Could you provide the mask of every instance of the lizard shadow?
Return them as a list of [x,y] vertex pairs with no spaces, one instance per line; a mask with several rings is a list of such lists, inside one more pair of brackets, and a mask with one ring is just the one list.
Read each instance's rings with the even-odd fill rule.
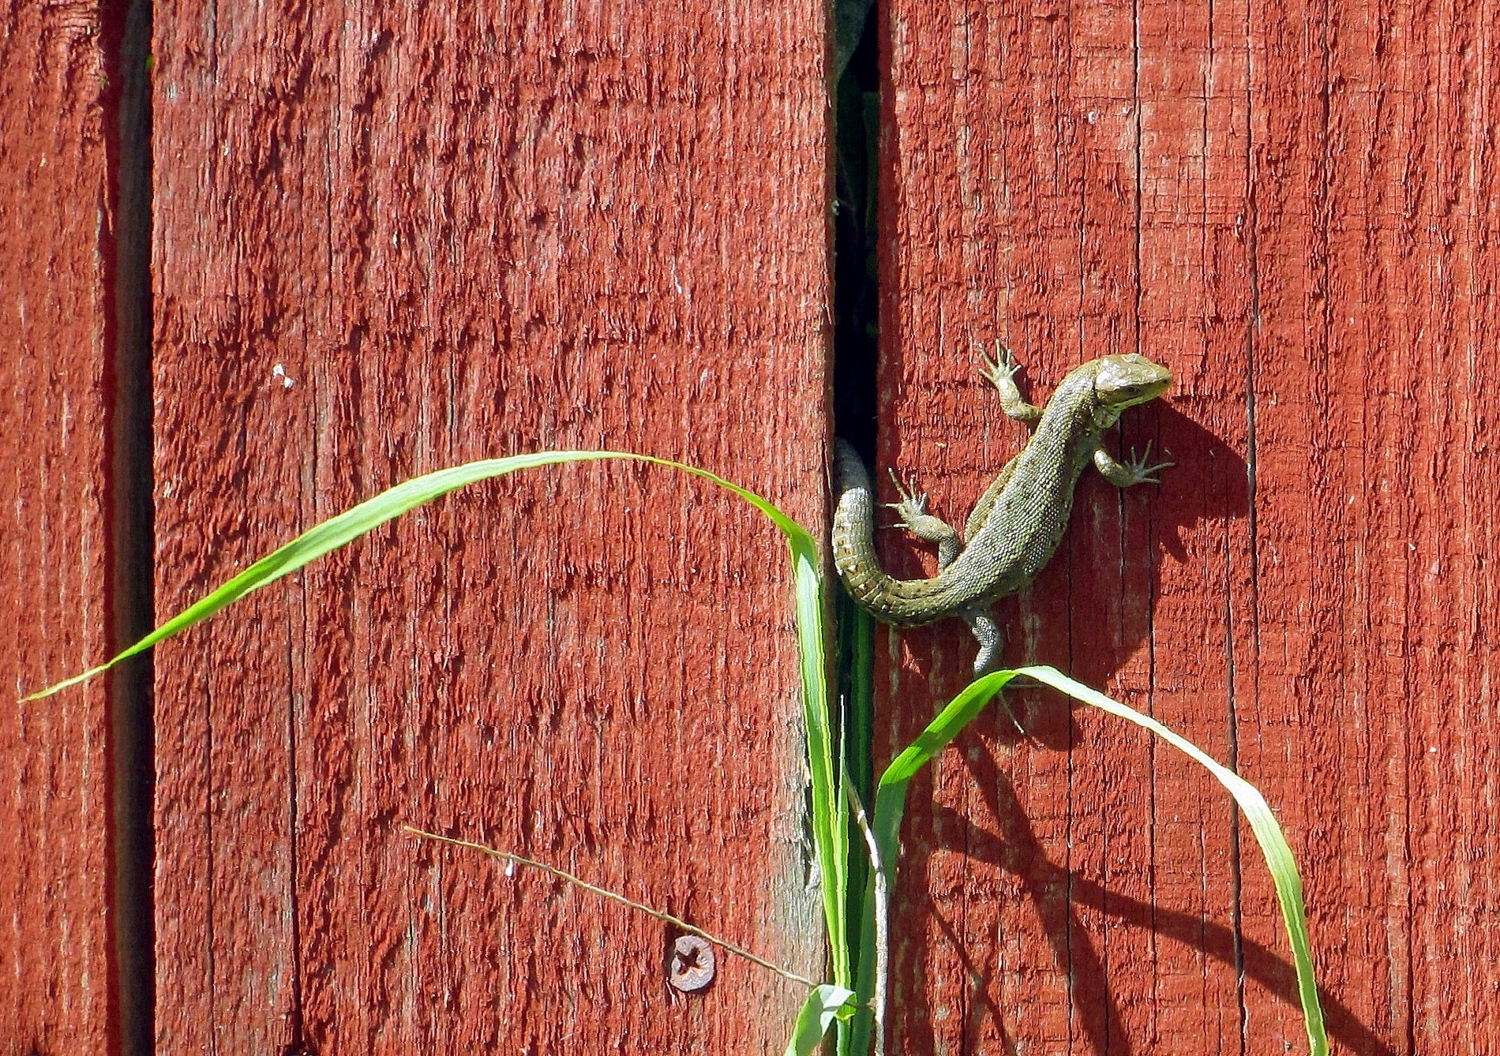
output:
[[1185,532],[1200,522],[1248,518],[1251,500],[1249,467],[1244,457],[1216,434],[1166,401],[1160,404],[1156,416],[1156,440],[1163,457],[1175,462],[1151,503],[1151,515],[1160,545],[1177,561],[1189,558]]

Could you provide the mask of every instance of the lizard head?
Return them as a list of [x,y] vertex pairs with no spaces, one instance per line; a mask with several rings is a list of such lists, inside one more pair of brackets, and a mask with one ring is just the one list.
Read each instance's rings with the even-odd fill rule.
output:
[[1170,386],[1172,379],[1170,371],[1141,355],[1132,353],[1106,356],[1099,360],[1094,384],[1095,394],[1100,403],[1117,417],[1125,408],[1147,402],[1158,397]]

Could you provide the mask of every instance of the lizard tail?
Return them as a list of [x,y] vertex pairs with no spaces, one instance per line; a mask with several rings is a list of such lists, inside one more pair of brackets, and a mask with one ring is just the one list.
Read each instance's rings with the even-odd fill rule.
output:
[[874,545],[875,519],[875,498],[869,475],[857,452],[846,440],[837,439],[834,460],[834,483],[836,502],[833,520],[832,543],[835,565],[847,591],[879,620],[899,626],[914,626],[931,622],[948,614],[926,615],[926,606],[913,605],[913,601],[933,593],[936,585],[931,581],[903,581],[895,579],[884,571]]

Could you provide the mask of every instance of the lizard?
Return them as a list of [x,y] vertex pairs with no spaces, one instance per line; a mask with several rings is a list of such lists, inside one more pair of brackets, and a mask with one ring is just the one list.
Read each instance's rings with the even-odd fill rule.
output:
[[874,548],[874,499],[870,479],[857,452],[846,440],[837,440],[834,467],[836,504],[831,535],[835,565],[848,593],[879,620],[900,627],[914,627],[956,617],[966,622],[981,646],[973,667],[976,678],[994,668],[1004,642],[990,608],[993,601],[1024,589],[1052,557],[1067,526],[1077,480],[1090,462],[1112,484],[1121,489],[1143,483],[1160,483],[1155,474],[1174,463],[1149,464],[1150,443],[1141,457],[1119,462],[1105,450],[1101,433],[1115,424],[1124,410],[1159,397],[1172,383],[1170,371],[1139,354],[1109,355],[1078,366],[1059,384],[1044,410],[1025,402],[1014,379],[1021,366],[998,341],[994,357],[982,352],[980,372],[999,392],[1002,411],[1033,430],[1027,444],[998,474],[973,508],[962,534],[927,510],[928,496],[891,474],[901,501],[892,504],[903,526],[917,537],[938,545],[938,574],[930,579],[898,580],[884,571]]

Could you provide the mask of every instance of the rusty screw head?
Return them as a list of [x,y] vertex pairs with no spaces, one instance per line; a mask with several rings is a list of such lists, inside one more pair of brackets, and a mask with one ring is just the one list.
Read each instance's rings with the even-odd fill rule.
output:
[[713,979],[715,972],[715,955],[709,942],[697,935],[683,934],[675,940],[669,966],[669,980],[672,986],[683,992],[691,992],[705,989]]

